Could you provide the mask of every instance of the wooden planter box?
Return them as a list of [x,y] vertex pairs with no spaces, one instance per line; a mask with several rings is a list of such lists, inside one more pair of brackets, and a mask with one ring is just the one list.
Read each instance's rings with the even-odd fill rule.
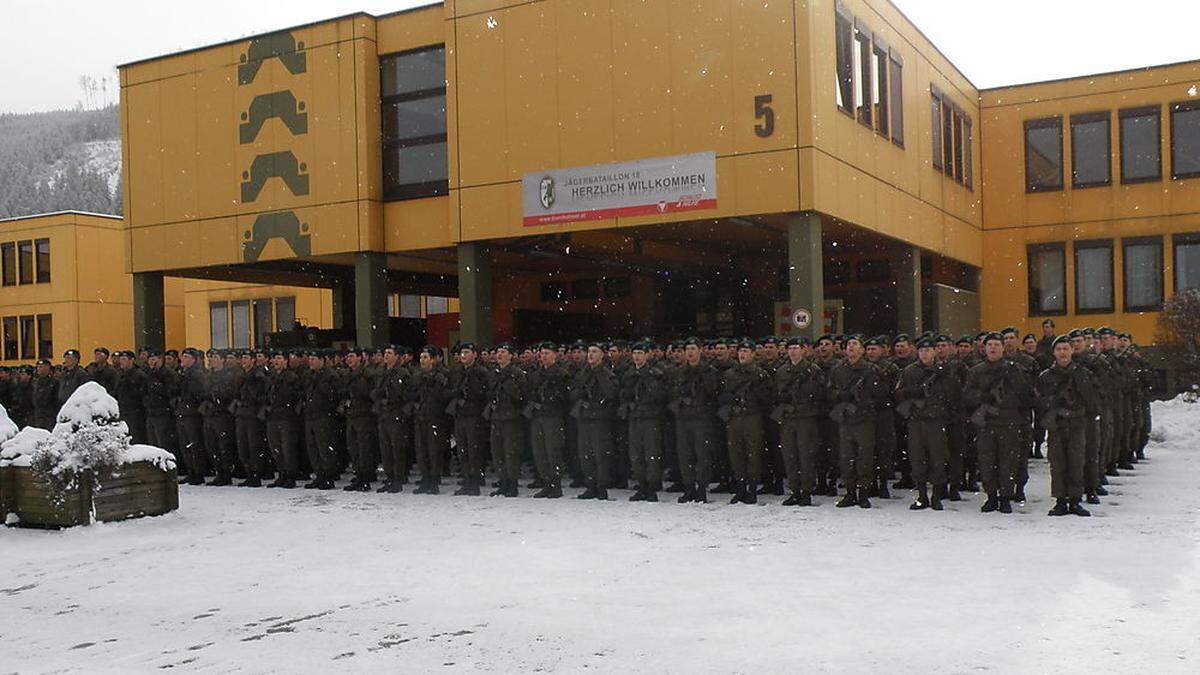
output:
[[178,490],[175,470],[165,471],[149,462],[133,462],[122,466],[116,474],[101,481],[100,489],[92,494],[91,481],[86,478],[80,480],[81,488],[71,491],[61,503],[52,499],[49,486],[45,481],[38,479],[29,467],[0,467],[0,519],[10,512],[19,516],[19,525],[25,527],[59,528],[90,524],[93,504],[96,522],[109,522],[167,513],[178,508]]

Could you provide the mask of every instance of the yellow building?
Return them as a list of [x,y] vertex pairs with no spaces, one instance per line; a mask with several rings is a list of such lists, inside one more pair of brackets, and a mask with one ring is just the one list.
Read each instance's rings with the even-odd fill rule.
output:
[[[105,346],[111,350],[129,348],[133,343],[133,283],[120,264],[124,231],[120,217],[69,211],[0,220],[0,328],[3,340],[0,363],[5,365],[30,364],[40,357],[57,361],[66,349],[79,349],[86,363],[95,347]],[[179,347],[183,337],[183,297],[181,281],[166,283],[163,301],[166,342]]]
[[[1153,259],[1152,235],[1162,239],[1164,290],[1196,283],[1200,264],[1187,236],[1191,166],[1200,161],[1190,106],[1169,117],[1197,63],[981,92],[887,0],[744,2],[740,0],[611,0],[601,12],[593,0],[452,0],[379,17],[361,13],[120,66],[126,261],[138,292],[135,321],[139,344],[162,343],[160,294],[166,277],[330,289],[311,309],[367,346],[397,339],[389,297],[458,298],[461,337],[484,342],[601,335],[745,334],[851,328],[877,332],[937,327],[958,332],[1013,322],[1032,328],[1047,312],[1067,324],[1104,322],[1148,337],[1157,297],[1143,286],[1155,280],[1135,263],[1139,283],[1126,303],[1122,264]],[[1182,169],[1155,184],[1130,165],[1137,178],[1100,187],[1046,188],[1056,160],[1046,118],[1109,111],[1112,148],[1121,147],[1117,121],[1152,102],[1182,129],[1178,149],[1161,133],[1163,170]],[[1061,265],[1038,244],[1111,238],[1111,290],[1119,296],[1107,314],[1076,318],[1078,284],[1061,283],[1061,308],[1047,277],[1102,266],[1102,243],[1074,244]],[[1081,152],[1095,154],[1096,132],[1086,116],[1079,127]],[[425,337],[446,342],[452,331],[430,317]],[[1105,289],[1082,284],[1086,308]],[[189,315],[211,302],[197,290]],[[1130,137],[1144,133],[1142,118],[1131,118]],[[203,345],[204,330],[189,328],[188,338]],[[1119,153],[1108,153],[1110,170],[1119,170]],[[1037,152],[1022,151],[1026,134]]]

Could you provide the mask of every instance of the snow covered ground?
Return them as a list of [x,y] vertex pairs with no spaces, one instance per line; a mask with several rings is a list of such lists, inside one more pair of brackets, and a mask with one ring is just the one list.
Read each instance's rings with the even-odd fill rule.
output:
[[1110,497],[1087,518],[1049,518],[1045,462],[1035,461],[1029,502],[1011,516],[979,513],[977,500],[948,504],[946,512],[909,512],[907,498],[880,502],[872,510],[834,509],[826,497],[818,509],[784,509],[776,496],[755,507],[486,498],[182,487],[180,511],[169,516],[58,532],[0,529],[0,672],[201,670],[216,671],[518,671],[791,672],[1037,672],[1196,673],[1200,664],[1200,406],[1156,404],[1157,439],[1136,471],[1113,480]]

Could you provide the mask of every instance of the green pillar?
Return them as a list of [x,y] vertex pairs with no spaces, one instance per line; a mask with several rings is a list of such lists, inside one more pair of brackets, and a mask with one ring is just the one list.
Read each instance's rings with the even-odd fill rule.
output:
[[492,337],[492,280],[490,260],[485,245],[479,242],[470,242],[458,244],[458,284],[460,304],[460,340],[464,342],[473,342],[477,344],[490,344]]
[[331,291],[332,327],[336,329],[356,328],[356,286],[353,275],[339,280],[337,285]]
[[360,252],[355,254],[354,285],[354,294],[356,341],[357,345],[365,347],[376,347],[388,344],[390,340],[388,325],[387,307],[388,280],[385,254],[376,252]]
[[793,214],[788,223],[789,301],[793,313],[799,309],[806,309],[813,319],[806,329],[798,329],[797,334],[804,335],[814,338],[823,332],[824,318],[824,289],[823,272],[822,221],[820,215],[814,212]]
[[904,245],[898,254],[896,275],[898,329],[914,338],[923,330],[921,251],[919,247]]
[[139,272],[133,274],[133,314],[134,330],[133,343],[135,348],[149,347],[161,350],[165,348],[164,275],[160,272]]

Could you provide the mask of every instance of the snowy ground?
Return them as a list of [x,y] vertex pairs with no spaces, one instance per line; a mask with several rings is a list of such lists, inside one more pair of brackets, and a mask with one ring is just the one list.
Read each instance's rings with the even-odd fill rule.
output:
[[56,532],[0,530],[0,672],[200,670],[214,671],[500,671],[807,672],[839,669],[848,672],[1200,672],[1200,513],[1195,488],[1200,476],[1200,408],[1167,403],[1156,408],[1157,440],[1138,470],[1116,479],[1092,518],[1049,518],[1045,463],[1035,462],[1030,502],[1012,516],[978,513],[978,500],[949,504],[945,513],[907,511],[908,498],[881,502],[872,510],[834,509],[826,497],[816,509],[783,509],[775,496],[757,507],[427,496],[182,487],[180,512],[158,518]]

